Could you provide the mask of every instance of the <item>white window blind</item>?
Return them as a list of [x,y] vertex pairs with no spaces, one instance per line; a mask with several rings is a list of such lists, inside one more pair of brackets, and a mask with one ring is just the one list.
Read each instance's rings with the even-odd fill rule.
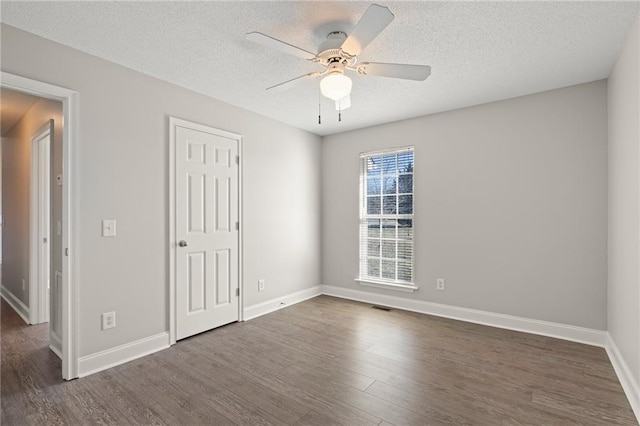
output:
[[414,156],[413,147],[390,151],[361,154],[360,191],[360,266],[359,270],[360,280],[394,284],[413,284],[413,228]]

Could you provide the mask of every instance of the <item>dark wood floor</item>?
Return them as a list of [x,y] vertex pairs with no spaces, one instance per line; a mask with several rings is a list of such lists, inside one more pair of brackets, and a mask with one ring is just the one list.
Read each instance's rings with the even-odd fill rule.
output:
[[91,376],[66,383],[60,379],[60,361],[46,347],[47,326],[27,326],[3,300],[1,307],[1,421],[3,425],[42,424],[146,424],[371,425],[430,425],[451,424],[494,425],[636,425],[635,418],[603,349],[554,339],[395,310],[388,312],[374,309],[369,305],[322,296],[244,323],[237,323],[181,341],[170,349]]

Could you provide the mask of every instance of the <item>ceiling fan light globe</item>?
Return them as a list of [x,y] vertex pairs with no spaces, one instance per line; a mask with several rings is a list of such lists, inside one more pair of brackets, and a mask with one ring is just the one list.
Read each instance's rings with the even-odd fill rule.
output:
[[336,73],[325,76],[320,82],[321,93],[326,97],[335,101],[337,101],[344,98],[350,94],[352,86],[352,80],[343,74]]

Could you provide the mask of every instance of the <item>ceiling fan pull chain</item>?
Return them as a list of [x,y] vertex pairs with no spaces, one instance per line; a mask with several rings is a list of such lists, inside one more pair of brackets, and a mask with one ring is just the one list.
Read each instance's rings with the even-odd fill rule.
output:
[[320,126],[321,122],[321,93],[319,89],[318,94],[318,113],[319,111],[318,118],[318,123]]
[[342,103],[338,102],[338,114],[339,112],[338,116],[339,120],[337,121],[341,122],[341,104]]

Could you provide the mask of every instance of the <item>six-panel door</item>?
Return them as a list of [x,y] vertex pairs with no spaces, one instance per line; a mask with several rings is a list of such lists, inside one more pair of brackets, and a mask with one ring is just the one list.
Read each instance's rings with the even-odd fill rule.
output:
[[239,256],[238,223],[238,165],[236,160],[238,153],[238,141],[208,132],[176,126],[176,238],[178,242],[176,264],[176,338],[181,339],[238,320],[239,316],[237,291],[239,282],[238,260]]

